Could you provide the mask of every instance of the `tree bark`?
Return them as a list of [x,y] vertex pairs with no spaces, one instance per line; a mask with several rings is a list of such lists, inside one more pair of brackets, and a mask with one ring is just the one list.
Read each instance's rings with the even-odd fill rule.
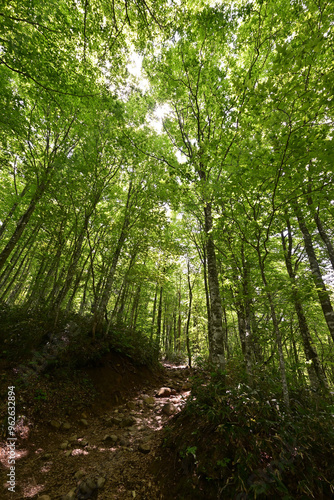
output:
[[208,272],[208,279],[210,298],[210,308],[211,316],[212,336],[210,350],[211,350],[210,355],[212,362],[218,369],[225,370],[225,364],[224,341],[224,335],[222,321],[222,307],[219,286],[219,284],[215,248],[211,232],[213,227],[212,220],[211,203],[207,203],[204,209],[205,221],[205,229],[207,240],[206,244]]
[[331,337],[334,343],[334,313],[328,292],[324,283],[319,265],[314,248],[311,235],[307,227],[303,216],[298,207],[295,207],[299,227],[303,236],[304,243],[310,266],[311,272],[318,296],[319,300]]
[[260,268],[262,280],[266,291],[267,298],[269,303],[271,315],[272,320],[277,344],[279,357],[279,365],[282,387],[284,403],[287,410],[289,410],[290,406],[289,392],[287,382],[283,349],[281,333],[279,327],[279,323],[277,317],[274,303],[272,295],[269,289],[268,284],[266,277],[264,265],[264,260],[261,255],[260,249],[258,247],[257,249],[259,266]]
[[6,228],[8,223],[13,215],[16,209],[19,204],[21,198],[22,199],[24,197],[30,185],[26,184],[19,196],[20,199],[13,204],[12,208],[11,208],[2,224],[0,228],[0,240]]
[[327,387],[327,382],[318,357],[316,350],[312,345],[311,336],[301,302],[299,298],[298,290],[296,280],[296,274],[292,265],[292,234],[289,220],[287,220],[288,234],[288,246],[286,245],[286,241],[283,231],[281,234],[282,243],[284,252],[286,266],[292,285],[292,295],[294,306],[296,312],[305,355],[307,362],[307,369],[311,385],[315,390],[320,386]]
[[0,254],[0,270],[2,269],[11,253],[19,241],[35,209],[37,204],[43,195],[45,191],[47,184],[46,182],[43,182],[39,185],[38,185],[28,207],[17,223],[17,226],[7,244]]

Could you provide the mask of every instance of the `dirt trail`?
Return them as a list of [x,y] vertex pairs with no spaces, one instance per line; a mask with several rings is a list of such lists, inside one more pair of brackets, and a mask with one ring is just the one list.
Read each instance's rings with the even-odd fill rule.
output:
[[[49,426],[46,433],[45,425],[36,426],[30,437],[18,447],[18,458],[16,467],[17,485],[15,494],[4,490],[4,498],[19,500],[27,498],[40,498],[44,500],[87,500],[91,499],[108,500],[114,499],[120,500],[134,498],[138,500],[158,500],[163,498],[156,480],[149,471],[152,464],[156,459],[156,451],[162,440],[162,430],[172,416],[182,409],[189,394],[189,371],[183,367],[165,365],[165,374],[156,385],[142,390],[135,396],[130,397],[123,403],[106,409],[102,405],[101,412],[95,403],[94,411],[85,411],[73,421],[60,423],[51,422],[55,427]],[[21,431],[24,435],[24,423]],[[6,481],[4,474],[2,484]]]

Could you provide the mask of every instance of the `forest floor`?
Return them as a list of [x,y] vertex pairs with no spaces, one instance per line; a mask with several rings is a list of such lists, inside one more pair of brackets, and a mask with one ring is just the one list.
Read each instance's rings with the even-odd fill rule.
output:
[[44,500],[71,499],[87,500],[96,498],[100,500],[123,499],[153,500],[168,499],[168,485],[163,487],[161,481],[166,472],[158,451],[163,439],[163,430],[169,422],[183,407],[190,393],[189,370],[183,366],[164,365],[163,369],[153,371],[148,368],[134,365],[129,358],[114,352],[105,356],[99,366],[82,369],[71,378],[65,373],[40,377],[33,385],[16,389],[17,407],[15,493],[8,491],[7,477],[8,471],[8,451],[4,436],[0,444],[2,469],[1,474],[1,498],[16,500],[39,498]]

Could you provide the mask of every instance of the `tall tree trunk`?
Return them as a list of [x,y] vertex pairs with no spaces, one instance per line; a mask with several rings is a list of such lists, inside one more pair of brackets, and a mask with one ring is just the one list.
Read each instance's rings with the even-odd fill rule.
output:
[[308,191],[307,201],[310,208],[313,213],[314,219],[316,223],[319,234],[325,245],[327,249],[328,255],[333,269],[334,271],[334,247],[329,236],[328,235],[323,225],[319,215],[320,207],[318,207],[314,210],[313,206],[313,202],[311,194],[311,186],[310,184]]
[[193,289],[195,281],[191,284],[190,279],[190,266],[189,259],[187,264],[188,274],[187,273],[188,282],[189,300],[188,307],[188,311],[186,327],[186,345],[188,358],[188,362],[190,369],[192,366],[192,361],[190,345],[189,329],[191,317],[192,307],[193,293]]
[[288,246],[286,243],[286,239],[283,231],[281,234],[282,243],[284,252],[286,266],[292,285],[292,295],[294,306],[296,312],[306,360],[310,363],[307,363],[307,369],[311,385],[315,390],[320,386],[327,386],[326,378],[321,366],[315,347],[312,346],[311,336],[301,302],[299,298],[298,289],[296,281],[296,273],[293,268],[292,261],[292,235],[290,221],[287,219],[288,237]]
[[94,318],[92,334],[93,338],[95,338],[95,333],[102,325],[103,317],[107,308],[110,297],[117,265],[124,244],[126,240],[130,218],[129,210],[131,193],[132,193],[132,181],[130,181],[128,191],[125,212],[121,230],[113,256],[112,260],[100,298],[94,306]]
[[152,317],[151,330],[150,337],[150,341],[152,344],[154,329],[155,321],[156,309],[157,303],[158,285],[156,285],[154,300],[153,305]]
[[0,228],[0,240],[6,228],[8,223],[13,215],[16,209],[19,204],[21,198],[22,199],[23,198],[27,191],[29,187],[29,184],[26,184],[19,196],[20,199],[13,204],[12,208],[11,208],[2,224]]
[[224,335],[222,321],[222,307],[220,293],[216,257],[214,243],[212,237],[212,222],[211,203],[207,203],[204,209],[205,221],[205,229],[207,241],[206,243],[208,272],[208,279],[210,298],[211,324],[212,328],[211,351],[211,355],[210,357],[214,365],[218,368],[224,370],[225,366],[224,339]]
[[37,204],[42,197],[45,191],[47,186],[47,182],[45,181],[40,183],[37,187],[35,192],[26,210],[22,216],[21,216],[13,233],[7,244],[0,254],[0,270],[2,269],[11,253],[19,241],[35,209]]
[[270,291],[266,277],[264,263],[264,259],[261,255],[260,249],[261,248],[257,247],[258,259],[262,279],[266,292],[267,298],[269,303],[272,321],[278,349],[279,361],[279,365],[282,387],[284,403],[287,410],[289,410],[290,406],[289,392],[287,382],[283,349],[282,339],[277,316],[272,295]]
[[327,249],[328,255],[333,269],[334,271],[334,248],[332,243],[327,233],[326,232],[319,216],[319,211],[317,210],[314,216],[315,221],[318,229],[318,231]]
[[302,213],[298,207],[295,208],[300,230],[303,236],[306,253],[307,253],[313,279],[317,292],[318,296],[329,331],[332,339],[334,342],[334,313],[328,292],[324,283],[318,261],[316,257],[311,235],[307,227]]
[[159,301],[157,317],[157,325],[156,336],[156,340],[155,345],[156,343],[156,350],[158,354],[160,350],[161,331],[162,317],[162,309],[163,291],[163,287],[161,286],[160,288]]

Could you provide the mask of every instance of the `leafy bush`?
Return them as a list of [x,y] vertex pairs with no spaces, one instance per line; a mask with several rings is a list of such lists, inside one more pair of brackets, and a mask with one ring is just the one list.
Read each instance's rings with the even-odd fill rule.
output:
[[[173,433],[169,433],[168,443],[175,447],[179,456],[183,457],[184,469],[191,464],[190,476],[197,476],[203,484],[203,498],[283,498],[287,499],[306,498],[332,498],[334,491],[333,451],[334,447],[334,419],[331,411],[332,399],[323,396],[321,400],[303,389],[294,390],[291,394],[291,410],[286,413],[282,401],[275,391],[273,380],[269,383],[259,378],[253,388],[243,383],[227,390],[223,382],[225,378],[222,373],[212,372],[210,375],[203,373],[193,378],[193,391],[182,418],[177,419]],[[190,461],[186,451],[196,449],[196,460]],[[199,432],[191,432],[195,427]]]

